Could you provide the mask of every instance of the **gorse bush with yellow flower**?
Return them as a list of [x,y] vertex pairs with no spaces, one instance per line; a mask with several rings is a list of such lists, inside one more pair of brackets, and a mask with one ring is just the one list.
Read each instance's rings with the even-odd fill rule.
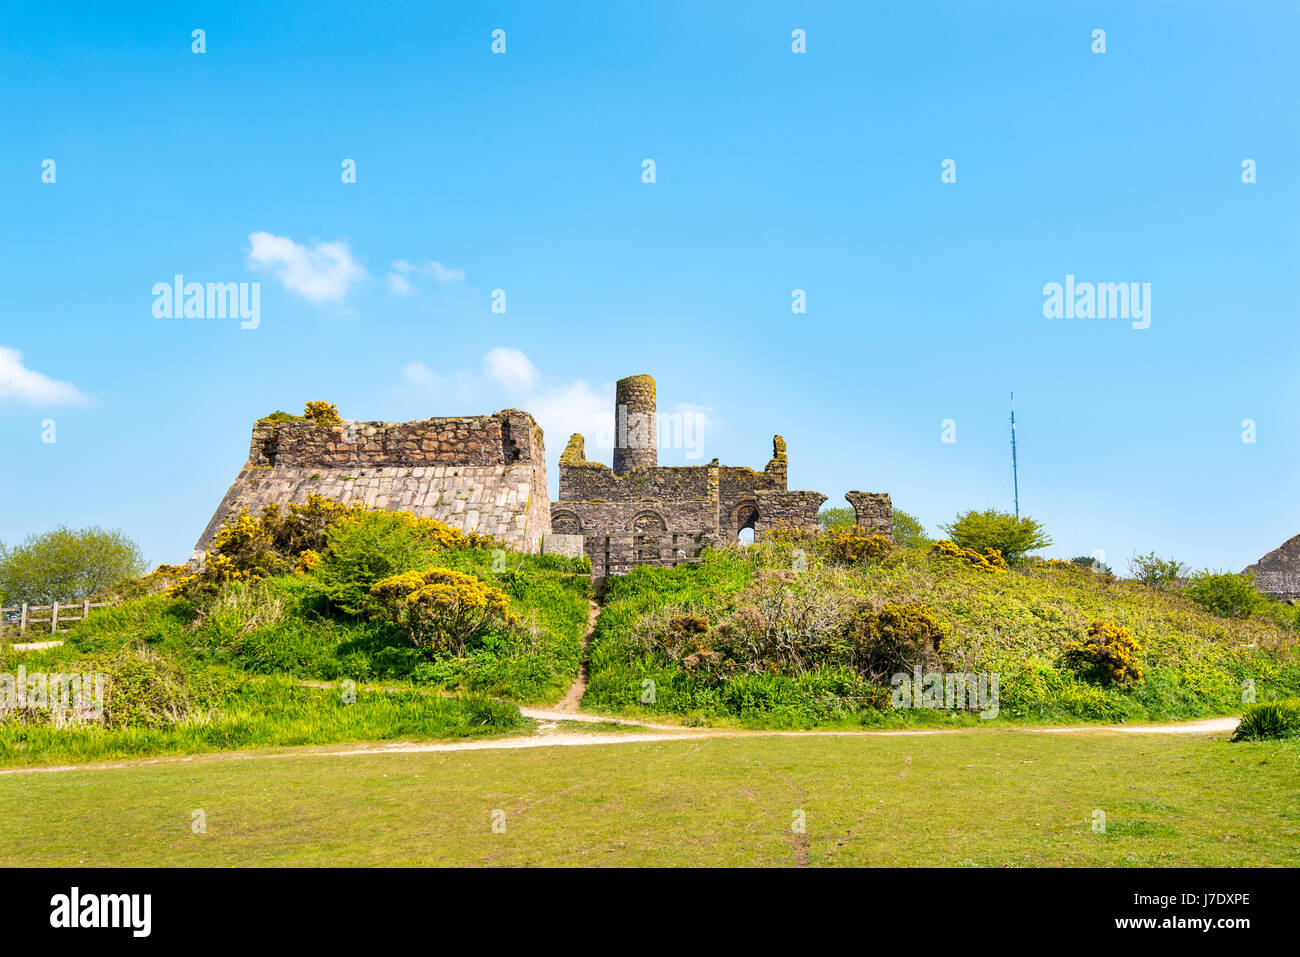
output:
[[824,545],[827,558],[833,563],[847,565],[886,558],[892,551],[893,545],[890,539],[883,535],[870,533],[859,525],[854,524],[829,529],[824,536]]
[[508,598],[500,589],[490,586],[474,576],[445,568],[431,568],[387,577],[371,587],[371,615],[390,621],[408,633],[415,644],[436,653],[463,654],[474,640],[496,629],[507,629],[519,623],[510,611]]
[[958,559],[983,572],[994,573],[1007,570],[1008,566],[1001,553],[994,548],[985,548],[983,555],[969,548],[965,548],[950,540],[941,540],[932,545],[931,553],[941,557]]
[[1141,648],[1130,629],[1109,621],[1093,620],[1088,626],[1086,639],[1082,642],[1068,642],[1063,649],[1063,662],[1086,678],[1108,684],[1131,686],[1143,681],[1143,670],[1139,660]]

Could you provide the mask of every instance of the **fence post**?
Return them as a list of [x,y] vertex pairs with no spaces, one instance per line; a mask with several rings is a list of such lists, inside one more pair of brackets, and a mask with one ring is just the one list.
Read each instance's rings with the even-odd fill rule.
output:
[[27,627],[28,609],[28,604],[23,601],[20,616],[20,635],[24,635]]
[[57,633],[57,627],[59,603],[55,600],[51,607],[51,616],[50,623],[51,635]]
[[90,608],[90,603],[89,598],[85,598],[83,602],[83,612],[82,621],[84,622],[88,616]]

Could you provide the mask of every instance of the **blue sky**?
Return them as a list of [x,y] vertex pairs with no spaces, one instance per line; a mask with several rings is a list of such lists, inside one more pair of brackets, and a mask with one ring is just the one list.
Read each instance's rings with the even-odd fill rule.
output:
[[[1298,388],[1300,9],[1293,3],[813,4],[588,3],[175,5],[8,5],[0,15],[0,198],[4,211],[0,319],[0,540],[8,543],[58,524],[119,526],[140,541],[150,561],[183,561],[244,459],[254,418],[323,397],[351,418],[401,420],[525,407],[542,419],[552,467],[573,428],[592,439],[618,377],[647,371],[658,379],[660,407],[707,415],[701,458],[763,467],[776,431],[788,439],[791,487],[820,489],[839,505],[845,490],[885,491],[931,528],[967,508],[1012,507],[1007,401],[1016,392],[1022,511],[1044,521],[1062,557],[1101,549],[1119,571],[1133,552],[1157,551],[1199,566],[1239,569],[1300,530]],[[1150,328],[1122,319],[1044,318],[1044,286],[1069,274],[1088,282],[1151,283]],[[259,327],[229,319],[155,318],[152,288],[180,273],[190,282],[260,282]],[[791,312],[792,289],[806,290],[807,313]],[[506,290],[506,314],[490,311],[493,289]],[[792,53],[792,30],[806,30],[807,53]],[[685,451],[667,449],[660,462],[689,465]],[[956,161],[956,183],[940,182],[943,160]],[[206,53],[192,53],[192,30],[205,30]],[[506,53],[492,53],[492,30],[505,30]],[[356,161],[356,183],[342,183],[343,160]],[[1257,182],[1242,183],[1243,160],[1255,160]],[[642,182],[642,160],[654,159],[656,182]],[[1091,52],[1095,29],[1105,30],[1106,53]],[[956,422],[956,442],[941,442],[945,419]],[[43,160],[55,160],[55,183],[42,182]],[[1242,442],[1244,419],[1255,421],[1256,442]]]

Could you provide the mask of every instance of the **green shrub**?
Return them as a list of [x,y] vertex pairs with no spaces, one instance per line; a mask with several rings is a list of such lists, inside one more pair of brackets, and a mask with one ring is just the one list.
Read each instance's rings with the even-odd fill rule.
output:
[[823,531],[828,531],[856,525],[856,513],[854,509],[842,506],[822,508],[817,517],[820,526]]
[[115,653],[95,661],[93,667],[105,675],[104,708],[104,725],[111,729],[136,728],[165,728],[189,718],[192,710],[187,674],[166,658],[143,645],[124,645]]
[[1183,564],[1172,557],[1168,560],[1160,559],[1152,552],[1145,555],[1136,555],[1130,559],[1130,573],[1135,579],[1156,589],[1160,589],[1174,582],[1182,575],[1184,568]]
[[403,513],[374,511],[355,515],[327,530],[327,547],[315,572],[315,581],[332,605],[350,614],[362,614],[370,603],[372,587],[384,578],[432,566],[437,549],[416,524],[401,517]]
[[1185,593],[1195,603],[1206,610],[1221,617],[1244,619],[1267,608],[1267,599],[1256,590],[1254,584],[1254,573],[1239,575],[1228,572],[1213,572],[1207,569],[1194,574]]
[[7,549],[0,543],[0,603],[15,604],[22,602],[38,604],[84,600],[125,580],[141,576],[146,567],[138,546],[120,531],[107,531],[96,526],[74,530],[61,526],[43,534],[29,536],[18,546]]
[[1041,523],[1026,516],[1017,516],[993,509],[960,513],[951,525],[941,526],[958,546],[979,553],[994,549],[1009,562],[1016,563],[1029,552],[1052,544],[1052,540],[1044,533]]
[[1280,701],[1254,704],[1247,709],[1232,737],[1233,741],[1250,741],[1276,739],[1300,736],[1300,698]]

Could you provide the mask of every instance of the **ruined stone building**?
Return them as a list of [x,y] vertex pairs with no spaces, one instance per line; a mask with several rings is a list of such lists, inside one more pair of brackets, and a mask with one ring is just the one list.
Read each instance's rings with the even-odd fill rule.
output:
[[1258,590],[1281,600],[1292,602],[1300,601],[1300,535],[1296,535],[1244,570],[1255,573],[1255,583]]
[[[573,435],[560,460],[559,500],[549,502],[542,430],[526,411],[506,410],[487,416],[428,419],[409,423],[345,422],[329,425],[282,415],[259,420],[253,428],[248,459],[197,542],[196,554],[206,548],[223,523],[245,508],[256,517],[266,505],[301,503],[314,493],[348,504],[409,511],[469,531],[495,536],[514,549],[589,555],[596,578],[645,562],[667,563],[694,558],[707,546],[735,543],[746,530],[756,536],[773,529],[817,530],[819,510],[827,496],[817,491],[788,491],[786,444],[779,434],[773,438],[773,456],[762,471],[712,462],[696,466],[658,466],[658,424],[655,381],[647,374],[620,379],[616,387],[616,437],[612,467],[585,460],[583,435]],[[888,494],[849,492],[859,524],[875,532],[892,535],[892,510]]]
[[245,507],[256,516],[266,504],[304,503],[309,494],[319,494],[344,503],[407,511],[442,521],[458,529],[496,536],[517,550],[538,551],[541,536],[550,530],[550,517],[542,430],[526,411],[505,410],[489,416],[438,418],[406,423],[357,422],[323,425],[308,421],[258,420],[253,429],[248,459],[197,542],[196,551],[204,549],[225,520]]
[[[551,506],[551,527],[556,535],[581,536],[598,578],[604,575],[611,535],[638,560],[669,561],[684,551],[696,552],[705,545],[735,543],[746,529],[755,536],[782,527],[814,532],[818,527],[818,512],[826,496],[820,492],[787,490],[787,447],[779,434],[773,438],[773,457],[761,472],[745,467],[720,465],[716,459],[706,465],[667,467],[658,465],[658,432],[655,381],[646,374],[618,380],[615,401],[616,426],[612,468],[585,459],[584,436],[572,435],[560,461],[558,498]],[[888,494],[849,493],[861,524],[891,535],[892,513]]]

